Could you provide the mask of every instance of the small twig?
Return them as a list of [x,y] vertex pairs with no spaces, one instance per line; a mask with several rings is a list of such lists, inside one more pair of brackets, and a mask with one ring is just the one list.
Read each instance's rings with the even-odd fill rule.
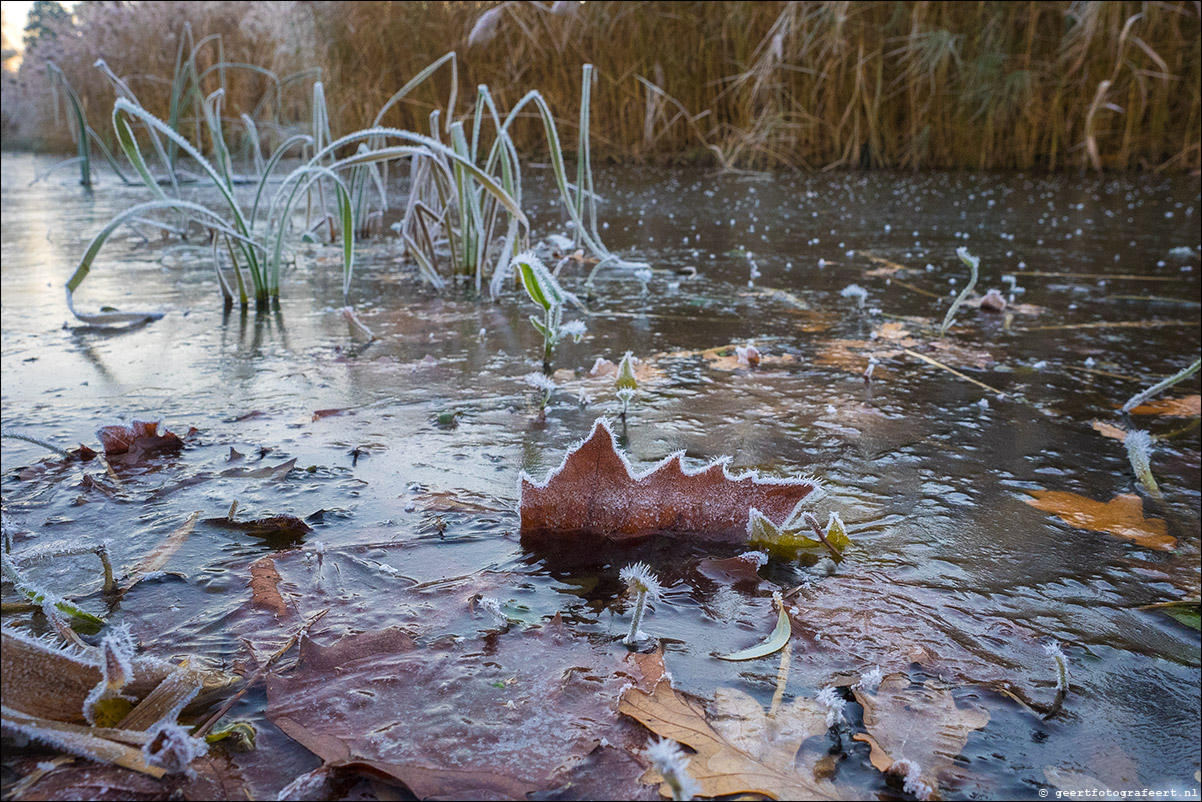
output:
[[1172,282],[1177,282],[1183,280],[1177,277],[1130,274],[1080,273],[1067,272],[1023,271],[1015,276],[1030,277],[1075,278],[1110,280],[1138,280]]
[[329,612],[329,608],[321,611],[298,629],[281,648],[268,658],[243,686],[239,691],[228,700],[193,733],[194,737],[203,738],[222,717],[260,680],[265,676],[271,665],[283,656],[307,631],[311,627]]
[[1174,320],[1133,320],[1126,321],[1107,321],[1072,324],[1033,326],[1013,329],[1017,333],[1022,333],[1036,331],[1065,330],[1114,328],[1141,328],[1182,327],[1197,328],[1198,322]]
[[964,302],[975,287],[979,274],[979,258],[971,255],[965,247],[957,248],[956,254],[963,263],[970,268],[970,278],[968,282],[954,300],[947,312],[939,330],[940,337],[945,336],[947,330],[950,326],[958,309]]
[[910,349],[903,349],[903,353],[912,356],[949,372],[954,375],[995,394],[999,397],[1012,397],[1011,395],[990,386],[932,358]]
[[778,671],[775,690],[768,713],[768,718],[774,718],[781,704],[786,687],[791,665],[791,648],[787,647],[781,651],[782,656]]
[[830,543],[816,518],[810,512],[804,512],[802,517],[806,524],[810,526],[824,546],[830,553],[836,562],[842,561],[843,554]]
[[1197,359],[1188,367],[1168,377],[1149,388],[1133,396],[1120,408],[1124,414],[1139,406],[1155,395],[1197,373],[1202,365],[1202,359]]
[[75,456],[68,451],[39,438],[29,435],[5,430],[0,433],[0,437],[7,439],[13,439],[22,441],[33,444],[54,452],[67,459],[71,459]]

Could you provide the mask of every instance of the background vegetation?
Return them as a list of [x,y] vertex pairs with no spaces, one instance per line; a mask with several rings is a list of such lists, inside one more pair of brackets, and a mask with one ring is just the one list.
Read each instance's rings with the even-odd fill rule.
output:
[[[222,36],[197,55],[200,68],[223,60],[260,65],[283,77],[317,65],[325,86],[334,133],[370,125],[383,103],[417,72],[450,49],[460,52],[459,97],[472,98],[477,84],[487,83],[502,110],[533,88],[541,91],[562,123],[565,141],[573,139],[582,63],[597,65],[591,106],[595,159],[693,161],[743,168],[770,168],[1199,169],[1202,132],[1202,39],[1197,2],[634,2],[372,3],[368,2],[156,3],[83,2],[67,17],[43,12],[17,71],[4,72],[3,146],[69,151],[73,148],[47,74],[47,61],[58,64],[81,97],[92,127],[108,136],[114,89],[93,64],[100,57],[131,85],[148,111],[165,116],[183,23],[187,22],[197,43],[213,33]],[[225,74],[225,115],[254,114],[267,148],[308,123],[313,72],[275,91],[262,74],[239,69]],[[389,111],[385,125],[427,131],[430,110],[445,107],[452,77],[445,71]],[[534,154],[547,148],[539,119],[522,119],[512,134],[520,153]]]

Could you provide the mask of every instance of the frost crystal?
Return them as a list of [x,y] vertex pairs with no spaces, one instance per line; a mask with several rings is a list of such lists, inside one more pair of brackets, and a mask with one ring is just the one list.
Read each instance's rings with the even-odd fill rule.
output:
[[160,767],[170,774],[184,773],[193,760],[206,754],[209,746],[203,739],[190,736],[186,728],[174,723],[161,723],[152,728],[149,732],[150,737],[143,750],[147,765]]
[[94,723],[95,707],[101,701],[112,698],[121,698],[120,691],[134,679],[134,671],[132,663],[135,652],[135,643],[127,625],[120,625],[112,628],[103,638],[100,645],[99,667],[102,675],[101,681],[90,691],[85,700],[82,713],[89,723]]
[[658,598],[661,588],[660,584],[648,565],[642,562],[637,562],[623,568],[619,575],[621,580],[631,589],[641,594],[647,593],[654,598]]
[[875,693],[883,678],[882,673],[878,665],[869,671],[862,673],[858,681],[853,687],[868,691]]
[[560,336],[571,336],[575,342],[579,342],[586,331],[586,324],[580,320],[573,320],[561,326],[559,332]]
[[912,795],[919,800],[931,800],[934,796],[934,789],[920,778],[920,767],[912,761],[905,759],[894,761],[888,772],[901,775],[904,779],[903,791]]
[[690,762],[676,742],[669,740],[659,740],[650,742],[646,750],[646,755],[656,770],[673,791],[673,800],[690,800],[701,792],[701,788],[688,772],[687,767]]
[[855,298],[858,306],[862,308],[867,297],[867,290],[856,284],[851,284],[841,290],[840,295],[845,298]]
[[769,558],[766,553],[759,551],[748,551],[737,556],[737,558],[752,564],[757,568],[761,567],[767,563]]
[[558,387],[553,379],[540,372],[532,372],[525,375],[523,379],[527,384],[548,394],[554,391]]
[[502,610],[500,601],[497,598],[489,596],[480,597],[479,604],[480,608],[490,615],[499,626],[504,627],[509,624],[509,619]]
[[828,729],[845,720],[842,713],[846,703],[840,695],[837,688],[831,686],[825,688],[817,694],[816,701],[826,709],[826,722]]
[[1127,449],[1129,460],[1138,480],[1145,489],[1152,493],[1158,493],[1158,488],[1150,468],[1150,458],[1152,439],[1149,433],[1143,430],[1131,430],[1127,435],[1124,441]]

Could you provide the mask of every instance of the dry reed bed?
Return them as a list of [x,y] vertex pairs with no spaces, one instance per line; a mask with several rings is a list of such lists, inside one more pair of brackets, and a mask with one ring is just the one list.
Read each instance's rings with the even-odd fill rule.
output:
[[[59,63],[84,100],[94,128],[104,129],[114,92],[92,64],[98,56],[131,81],[147,108],[160,115],[166,111],[180,25],[189,21],[197,39],[220,32],[222,53],[210,46],[200,56],[200,67],[224,60],[262,65],[282,76],[314,65],[322,68],[335,132],[369,125],[383,102],[420,69],[450,49],[460,51],[459,97],[472,98],[476,84],[488,84],[502,109],[533,87],[541,90],[572,136],[582,63],[597,65],[592,121],[596,157],[623,160],[703,161],[730,167],[816,169],[838,167],[1065,169],[1077,167],[1199,169],[1202,132],[1202,38],[1197,4],[1117,2],[862,2],[359,3],[145,3],[130,6],[87,8],[74,28],[30,54],[16,83],[5,86],[5,140],[68,149],[64,127],[55,125],[41,65],[47,58]],[[298,79],[260,106],[269,81],[250,71],[232,70],[226,76],[229,115],[257,110],[263,134],[307,123],[310,79]],[[430,110],[446,105],[451,77],[447,72],[391,111],[386,124],[425,132]],[[521,153],[545,149],[540,122],[530,118],[513,132]]]

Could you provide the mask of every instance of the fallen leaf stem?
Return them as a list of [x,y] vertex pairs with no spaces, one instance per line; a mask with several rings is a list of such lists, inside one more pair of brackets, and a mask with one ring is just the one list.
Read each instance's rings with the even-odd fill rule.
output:
[[256,671],[246,683],[211,716],[192,733],[193,737],[203,738],[224,715],[259,681],[264,677],[271,665],[286,654],[310,628],[329,612],[328,608],[319,612],[297,630],[282,647],[269,657]]
[[1133,396],[1121,408],[1122,413],[1128,413],[1162,391],[1180,382],[1198,372],[1202,365],[1202,358],[1194,361],[1190,366],[1168,377],[1149,388]]
[[841,561],[843,557],[842,553],[828,540],[825,533],[816,518],[808,511],[803,514],[803,519],[812,529],[825,548],[829,551],[833,559],[837,562]]

